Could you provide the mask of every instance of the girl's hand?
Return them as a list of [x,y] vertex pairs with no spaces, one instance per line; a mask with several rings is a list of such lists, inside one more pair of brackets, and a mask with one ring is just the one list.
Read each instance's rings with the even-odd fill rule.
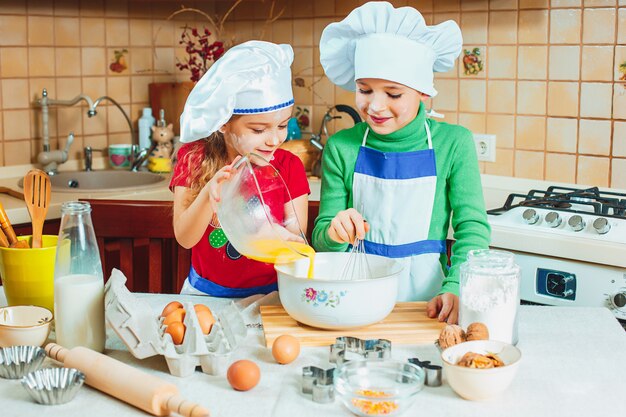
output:
[[358,211],[354,208],[350,208],[339,212],[333,219],[328,230],[328,234],[333,241],[340,243],[354,243],[355,238],[364,239],[365,235],[369,230],[370,226]]
[[459,297],[451,293],[444,293],[435,297],[428,302],[426,311],[429,318],[433,318],[437,317],[440,322],[445,321],[449,324],[458,324],[459,302]]
[[215,213],[217,209],[217,204],[220,200],[221,194],[221,187],[223,182],[227,180],[231,177],[234,164],[242,157],[238,155],[231,164],[225,166],[216,172],[216,173],[206,185],[205,188],[207,190],[209,197],[209,201],[212,209]]

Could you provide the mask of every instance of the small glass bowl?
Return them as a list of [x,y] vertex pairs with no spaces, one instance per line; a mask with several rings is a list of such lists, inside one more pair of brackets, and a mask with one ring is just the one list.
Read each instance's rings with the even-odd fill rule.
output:
[[343,364],[335,370],[334,383],[337,395],[348,409],[356,415],[365,417],[374,416],[398,416],[411,407],[418,393],[423,388],[425,376],[423,369],[415,365],[404,361],[379,359],[368,359],[366,360],[353,360]]
[[49,405],[55,405],[67,403],[74,398],[84,383],[85,375],[77,369],[71,368],[45,368],[29,373],[21,379],[22,385],[33,399],[40,404]]
[[0,348],[0,377],[11,379],[18,379],[30,372],[37,370],[43,362],[46,356],[45,350],[38,346],[12,346],[10,347]]

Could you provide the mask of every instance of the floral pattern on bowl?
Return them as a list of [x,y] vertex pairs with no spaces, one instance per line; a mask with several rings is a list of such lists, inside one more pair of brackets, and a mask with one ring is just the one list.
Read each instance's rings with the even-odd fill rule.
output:
[[337,293],[333,291],[328,292],[324,290],[318,291],[311,287],[305,289],[301,297],[302,301],[307,303],[311,303],[315,307],[321,305],[334,308],[341,303],[341,298],[347,294],[347,290],[342,290]]

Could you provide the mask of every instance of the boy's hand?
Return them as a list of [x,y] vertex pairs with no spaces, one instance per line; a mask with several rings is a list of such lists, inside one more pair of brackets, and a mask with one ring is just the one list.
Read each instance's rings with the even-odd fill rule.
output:
[[227,180],[231,177],[234,164],[242,157],[238,155],[231,164],[225,166],[216,172],[216,173],[206,185],[205,187],[207,190],[209,197],[209,201],[212,208],[215,213],[217,210],[217,204],[220,200],[221,196],[221,186],[223,182]]
[[355,238],[364,239],[365,235],[370,229],[369,225],[358,211],[354,208],[350,208],[339,212],[331,222],[328,231],[330,238],[334,241],[340,243],[354,243]]
[[451,293],[444,293],[435,297],[428,302],[426,311],[429,318],[433,318],[437,317],[439,321],[445,321],[449,324],[458,324],[459,302],[459,297]]

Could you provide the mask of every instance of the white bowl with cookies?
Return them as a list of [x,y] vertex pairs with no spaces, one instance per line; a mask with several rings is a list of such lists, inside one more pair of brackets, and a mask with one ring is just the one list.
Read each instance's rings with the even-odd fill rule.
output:
[[487,400],[497,396],[506,390],[512,383],[518,370],[522,355],[520,350],[516,346],[503,342],[491,340],[474,340],[455,344],[445,349],[441,354],[444,372],[448,383],[455,392],[464,399],[475,401]]

